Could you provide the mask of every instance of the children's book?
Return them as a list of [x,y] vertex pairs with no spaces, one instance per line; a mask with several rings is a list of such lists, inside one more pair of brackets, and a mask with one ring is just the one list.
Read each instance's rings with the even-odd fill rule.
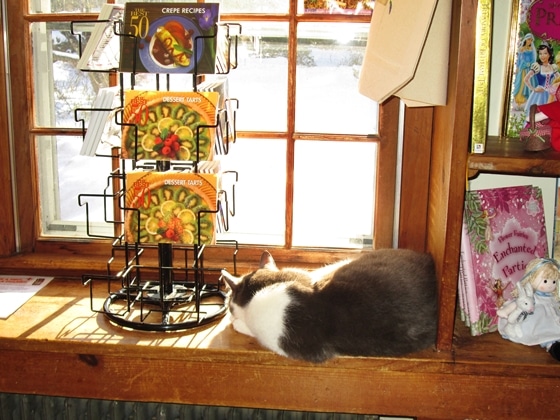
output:
[[492,20],[492,16],[493,0],[479,0],[477,7],[475,60],[473,92],[473,105],[471,135],[471,153],[475,153],[480,154],[485,152],[488,121],[489,92],[490,86],[491,54]]
[[118,4],[103,4],[98,18],[99,22],[94,24],[94,28],[78,62],[77,68],[81,70],[107,71],[119,68],[120,50],[120,40],[115,31],[115,23],[122,19],[124,7]]
[[466,224],[465,220],[463,219],[461,242],[458,288],[460,315],[462,320],[466,326],[471,327],[471,322],[476,323],[480,316],[480,312],[477,308],[476,303],[476,297],[474,283],[474,274],[473,270],[472,257]]
[[215,243],[216,221],[216,215],[218,208],[219,173],[194,173],[187,171],[148,172],[142,171],[131,171],[126,174],[125,220],[125,235],[127,242],[150,243],[168,243],[180,245],[205,244],[211,244]]
[[556,183],[555,211],[554,229],[553,238],[553,244],[552,257],[556,260],[560,262],[560,178],[557,178]]
[[509,44],[512,48],[508,65],[508,77],[507,84],[509,88],[505,112],[506,123],[502,135],[514,138],[519,137],[521,130],[528,124],[531,105],[542,105],[556,101],[556,92],[560,84],[560,72],[558,66],[558,62],[560,46],[560,26],[556,23],[558,5],[555,1],[527,0],[513,0],[513,25],[510,29],[511,38]]
[[548,248],[541,188],[533,186],[519,186],[472,191],[467,192],[465,201],[463,231],[461,243],[461,267],[459,279],[459,294],[462,312],[466,318],[465,323],[470,326],[472,335],[479,335],[497,330],[497,309],[511,297],[516,284],[524,274],[526,266],[531,260],[548,256]]
[[144,160],[142,159],[197,161],[212,160],[214,153],[215,132],[217,105],[219,98],[219,92],[190,92],[148,91],[126,90],[124,94],[122,141],[122,157],[127,159]]
[[219,3],[161,3],[125,2],[121,42],[120,72],[159,73],[186,73],[211,74],[215,72],[216,52],[217,24],[219,20]]

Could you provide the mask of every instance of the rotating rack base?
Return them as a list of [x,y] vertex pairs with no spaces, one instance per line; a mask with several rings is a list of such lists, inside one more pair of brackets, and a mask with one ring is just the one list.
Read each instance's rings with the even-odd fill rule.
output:
[[227,310],[227,294],[217,289],[205,287],[197,293],[195,289],[187,284],[175,284],[173,292],[168,295],[163,295],[158,282],[146,282],[138,286],[138,290],[132,290],[124,288],[110,294],[103,304],[103,312],[110,321],[123,327],[146,331],[178,331],[203,326],[224,316]]
[[[90,287],[90,308],[93,312],[102,313],[111,323],[127,328],[144,331],[179,331],[204,326],[221,318],[227,313],[228,299],[221,276],[221,268],[208,268],[203,266],[202,249],[177,249],[172,252],[184,252],[185,266],[179,267],[139,264],[140,258],[146,249],[133,246],[133,251],[129,250],[128,246],[120,247],[113,246],[113,256],[108,263],[108,271],[106,275],[82,275],[82,282]],[[123,250],[125,261],[134,261],[115,273],[111,267],[119,250]],[[192,264],[188,265],[190,250],[193,250]],[[233,255],[234,266],[237,248]]]

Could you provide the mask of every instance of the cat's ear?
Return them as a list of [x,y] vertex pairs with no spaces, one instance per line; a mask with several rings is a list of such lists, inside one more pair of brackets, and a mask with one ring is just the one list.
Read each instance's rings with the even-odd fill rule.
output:
[[264,251],[262,255],[261,254],[260,264],[260,268],[265,268],[271,270],[278,270],[278,269],[272,256],[268,251]]
[[237,284],[239,284],[241,280],[241,278],[237,277],[234,276],[225,270],[221,270],[222,277],[231,289],[233,290]]

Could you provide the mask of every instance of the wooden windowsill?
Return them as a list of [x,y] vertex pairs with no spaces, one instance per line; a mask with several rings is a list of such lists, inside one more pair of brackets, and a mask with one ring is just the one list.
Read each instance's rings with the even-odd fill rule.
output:
[[560,386],[560,363],[556,362],[542,349],[514,345],[493,334],[475,338],[469,337],[467,329],[458,327],[455,351],[440,353],[430,350],[402,358],[382,358],[340,357],[320,365],[286,359],[261,348],[252,338],[236,333],[229,324],[227,317],[196,330],[162,333],[131,331],[111,324],[104,315],[91,312],[89,290],[78,282],[56,279],[6,320],[0,320],[0,392],[8,392],[138,401],[153,401],[298,410],[416,416],[420,418],[499,418],[507,414],[515,418],[553,418],[557,410],[544,404],[534,395],[544,395]]
[[[104,241],[62,240],[38,240],[34,252],[27,252],[10,256],[0,257],[0,273],[31,275],[44,275],[69,278],[78,278],[85,274],[108,274],[108,261],[114,255],[114,260],[111,266],[111,272],[120,271],[126,263],[126,259],[122,251],[113,251],[110,241]],[[239,274],[254,270],[258,265],[260,256],[264,249],[270,250],[279,266],[295,266],[311,268],[335,262],[360,252],[360,249],[289,249],[238,245],[238,249],[232,246],[219,247],[215,246],[207,247],[204,252],[205,260],[213,266],[225,268],[232,272],[234,268],[233,256],[236,252],[236,268]],[[158,259],[157,248],[150,248],[144,253],[143,262],[150,264],[157,264]]]

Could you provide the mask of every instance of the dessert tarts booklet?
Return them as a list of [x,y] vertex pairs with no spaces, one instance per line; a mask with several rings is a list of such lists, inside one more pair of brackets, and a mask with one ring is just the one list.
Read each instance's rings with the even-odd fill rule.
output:
[[137,242],[142,244],[157,243],[169,243],[179,245],[203,244],[207,245],[215,243],[216,221],[220,175],[216,173],[200,173],[167,171],[160,172],[133,171],[126,174],[125,225],[125,235],[127,242]]
[[122,158],[139,160],[145,159],[166,160],[201,161],[212,159],[214,152],[215,133],[217,105],[219,98],[219,92],[189,92],[145,91],[127,90],[124,96],[123,122],[122,133]]

